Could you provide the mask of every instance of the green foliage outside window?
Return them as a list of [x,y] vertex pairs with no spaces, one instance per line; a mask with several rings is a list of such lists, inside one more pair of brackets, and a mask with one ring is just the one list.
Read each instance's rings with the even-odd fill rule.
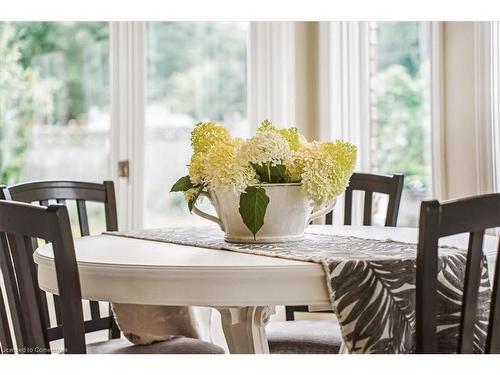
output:
[[209,22],[149,22],[148,27],[148,76],[152,78],[148,80],[148,102],[160,101],[174,113],[187,114],[197,122],[201,120],[223,121],[227,115],[246,113],[246,33],[238,24]]
[[430,68],[427,49],[429,36],[426,23],[418,22],[378,22],[377,27],[377,71],[372,78],[375,90],[377,118],[376,123],[377,133],[375,137],[375,148],[372,154],[373,159],[372,164],[378,172],[390,174],[400,172],[405,173],[405,189],[412,194],[422,197],[430,192],[431,177],[429,149],[430,131]]
[[18,180],[24,164],[24,158],[29,142],[29,134],[30,118],[32,111],[32,84],[36,78],[36,74],[29,68],[25,69],[20,62],[21,57],[19,44],[14,41],[15,30],[5,24],[0,30],[0,184],[9,184]]
[[[108,23],[104,22],[16,22],[12,24],[16,31],[15,37],[21,56],[19,61],[25,69],[32,68],[36,69],[37,58],[57,53],[63,58],[63,70],[56,73],[65,75],[56,77],[61,81],[62,87],[66,93],[64,100],[68,102],[67,112],[64,116],[64,124],[71,120],[77,119],[86,112],[87,107],[84,83],[84,70],[86,62],[85,53],[92,45],[101,42],[105,44],[107,56]],[[99,92],[93,92],[91,97],[95,104],[102,107],[107,105],[109,92],[105,83]],[[92,77],[97,80],[103,77]]]
[[[29,145],[31,141],[32,127],[36,121],[41,125],[67,125],[70,120],[80,120],[86,111],[86,99],[90,97],[95,105],[105,106],[108,101],[109,91],[107,85],[107,77],[93,77],[104,80],[104,84],[90,87],[101,89],[89,93],[85,85],[84,69],[89,69],[85,54],[98,42],[104,42],[107,56],[107,42],[108,24],[104,22],[0,22],[0,184],[10,184],[18,182],[22,174]],[[58,71],[50,71],[54,61],[59,62]],[[59,110],[61,101],[65,103],[64,111]]]

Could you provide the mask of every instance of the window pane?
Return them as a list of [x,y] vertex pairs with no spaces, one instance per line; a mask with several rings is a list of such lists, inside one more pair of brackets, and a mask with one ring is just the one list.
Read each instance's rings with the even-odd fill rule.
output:
[[10,183],[35,179],[62,178],[89,180],[101,180],[109,175],[108,155],[109,151],[109,122],[108,25],[104,22],[17,22],[1,24],[2,52],[2,85],[12,90],[2,89],[2,115],[3,143],[2,182]]
[[248,136],[249,129],[247,120],[246,75],[247,23],[200,22],[149,22],[148,27],[147,66],[148,70],[145,145],[145,227],[202,223],[207,222],[189,213],[181,193],[169,194],[170,188],[179,177],[187,174],[187,166],[191,154],[190,145],[190,132],[195,123],[208,120],[220,122],[229,127],[234,136]]
[[[399,172],[405,174],[405,185],[398,222],[402,226],[417,226],[418,220],[420,201],[432,195],[430,151],[431,147],[430,128],[431,124],[430,101],[430,63],[429,58],[430,22],[372,22],[370,26],[370,83],[371,169],[374,173],[391,174]],[[374,214],[378,224],[384,224],[385,215]],[[385,207],[384,202],[379,202],[375,207]]]
[[[6,184],[44,179],[70,179],[92,181],[101,181],[109,176],[109,79],[108,24],[104,22],[0,22],[0,159],[1,183]],[[103,213],[89,208],[90,221],[103,222]]]

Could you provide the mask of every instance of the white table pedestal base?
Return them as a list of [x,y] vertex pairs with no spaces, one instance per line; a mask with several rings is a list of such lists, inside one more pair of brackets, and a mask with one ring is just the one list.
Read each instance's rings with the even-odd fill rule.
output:
[[268,322],[271,315],[274,311],[274,307],[266,306],[251,306],[249,307],[217,307],[221,314],[222,326],[228,347],[231,354],[269,354],[269,348],[265,331],[265,327]]

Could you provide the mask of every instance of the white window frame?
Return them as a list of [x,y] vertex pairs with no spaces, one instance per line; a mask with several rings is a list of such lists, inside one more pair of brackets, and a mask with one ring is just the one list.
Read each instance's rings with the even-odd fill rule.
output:
[[[145,22],[110,22],[110,85],[111,97],[110,101],[111,115],[111,157],[110,157],[112,177],[115,182],[119,225],[122,230],[142,227],[144,204],[143,194],[144,188],[144,143],[145,109],[146,59]],[[119,177],[118,172],[118,161],[129,161],[128,177]]]
[[447,180],[446,167],[445,144],[444,97],[444,43],[443,22],[431,22],[430,39],[430,51],[431,89],[431,163],[432,189],[432,195],[437,199],[442,200],[447,198]]
[[[362,150],[369,150],[369,142],[370,138],[368,118],[368,97],[366,88],[368,83],[368,61],[367,57],[368,49],[368,22],[321,22],[319,26],[319,64],[318,68],[319,84],[320,140],[342,139],[350,142],[358,146],[358,158],[356,170],[365,171],[369,169],[370,163],[370,154]],[[336,208],[333,212],[333,219],[335,223],[343,223],[344,203],[342,199],[337,204]],[[354,203],[353,222],[357,222],[361,212],[361,200],[358,196]]]
[[478,174],[478,192],[483,193],[488,193],[493,191],[500,192],[500,76],[500,22],[475,22],[475,57],[476,105],[476,145],[478,152],[477,158]]
[[247,54],[248,76],[247,98],[248,104],[248,116],[251,131],[255,131],[261,121],[266,118],[278,125],[295,124],[295,104],[296,92],[295,69],[295,22],[250,22]]
[[[500,192],[500,22],[476,22],[476,50],[483,59],[476,62],[481,63],[487,58],[487,70],[483,69],[475,73],[480,75],[480,84],[478,88],[483,93],[478,97],[489,103],[481,103],[489,112],[487,117],[483,118],[482,127],[480,122],[476,121],[479,127],[484,130],[480,133],[484,138],[482,140],[486,145],[486,153],[481,154],[484,159],[485,167],[481,172],[480,179],[485,184],[485,188],[491,191]],[[500,238],[500,227],[489,231]],[[482,109],[480,105],[476,110],[479,111]]]
[[[358,154],[357,171],[368,171],[370,167],[370,139],[368,87],[369,83],[368,50],[369,46],[368,22],[321,22],[319,28],[319,48],[320,138],[325,139],[341,138],[358,145]],[[431,142],[432,194],[440,200],[445,197],[446,188],[444,148],[444,135],[442,107],[443,99],[443,62],[442,22],[431,22],[431,37],[430,43],[431,75]],[[339,204],[338,209],[334,210],[334,221],[343,223],[343,206]],[[353,213],[355,222],[361,214],[361,202],[357,202]]]
[[362,152],[368,145],[370,139],[368,117],[368,98],[364,89],[367,84],[368,76],[367,51],[368,47],[366,35],[367,31],[367,22],[321,22],[319,28],[319,80],[320,100],[319,104],[320,112],[320,139],[324,140],[339,138],[349,141],[359,146],[357,170],[366,170],[370,164],[369,153]]
[[[146,87],[147,82],[146,69],[146,22],[110,22],[110,47],[111,127],[111,164],[112,178],[115,182],[120,229],[142,228],[144,224],[144,148]],[[250,128],[252,132],[265,117],[279,124],[291,124],[295,122],[294,104],[296,99],[295,80],[295,22],[250,22],[247,55],[247,100]],[[119,161],[129,161],[129,177],[119,177],[117,166]]]
[[493,169],[492,173],[493,181],[493,187],[496,192],[500,192],[500,22],[490,22],[490,37],[489,44],[491,67],[490,71],[491,93],[490,102],[492,106],[492,116],[491,120],[492,130],[492,149]]
[[475,40],[475,57],[474,61],[475,69],[475,122],[476,148],[476,162],[477,174],[476,189],[478,193],[488,193],[493,191],[495,187],[495,152],[498,147],[495,144],[495,128],[494,124],[498,114],[498,110],[495,111],[492,99],[492,95],[494,95],[495,86],[494,75],[498,76],[498,72],[495,73],[492,64],[492,51],[498,51],[498,46],[493,45],[493,25],[489,22],[475,22],[474,28]]

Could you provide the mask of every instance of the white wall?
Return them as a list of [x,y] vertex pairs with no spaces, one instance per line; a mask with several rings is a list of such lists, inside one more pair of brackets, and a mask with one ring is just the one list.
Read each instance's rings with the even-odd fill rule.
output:
[[478,180],[477,159],[478,150],[476,144],[476,130],[475,126],[476,116],[475,71],[475,30],[473,22],[444,22],[444,133],[446,182],[446,198],[458,198],[478,193]]
[[296,125],[308,140],[317,140],[319,136],[319,99],[318,70],[318,22],[295,22],[295,90],[296,104],[294,109]]

